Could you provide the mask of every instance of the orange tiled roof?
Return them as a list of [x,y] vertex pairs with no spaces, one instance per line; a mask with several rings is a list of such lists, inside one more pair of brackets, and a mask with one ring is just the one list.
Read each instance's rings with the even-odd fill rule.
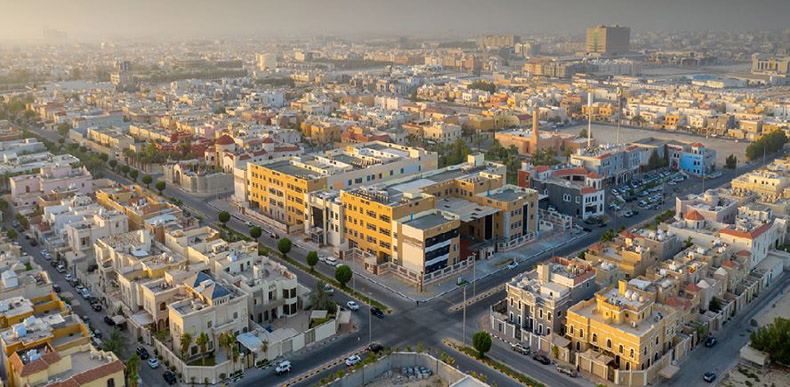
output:
[[729,228],[724,228],[720,230],[720,233],[730,235],[736,237],[748,239],[755,239],[768,230],[772,226],[769,224],[765,224],[752,231],[741,231]]
[[700,213],[695,210],[689,210],[684,216],[685,219],[693,221],[701,221],[705,219]]

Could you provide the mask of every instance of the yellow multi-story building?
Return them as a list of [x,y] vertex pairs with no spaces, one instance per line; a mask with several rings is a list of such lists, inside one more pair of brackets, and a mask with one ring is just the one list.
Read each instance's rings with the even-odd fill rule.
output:
[[[503,165],[484,162],[481,155],[470,156],[467,163],[385,183],[343,191],[340,196],[342,207],[341,224],[349,250],[363,253],[366,268],[374,272],[391,264],[415,282],[420,282],[419,278],[437,271],[450,272],[463,268],[465,261],[479,251],[461,247],[461,238],[467,241],[466,246],[480,242],[490,242],[498,249],[507,249],[527,242],[537,228],[537,191],[505,184],[505,171]],[[310,223],[317,220],[309,217]]]
[[[583,301],[571,307],[567,312],[566,335],[576,356],[576,362],[582,370],[592,373],[604,379],[611,380],[610,375],[612,368],[625,371],[647,370],[666,355],[672,351],[675,343],[673,340],[680,331],[678,313],[675,309],[655,302],[655,290],[651,282],[638,279],[633,279],[627,282],[623,280],[596,293],[595,298]],[[649,383],[658,371],[653,367],[653,375],[647,375],[643,383],[635,383],[641,385]]]
[[163,242],[165,227],[172,224],[179,223],[183,220],[183,213],[180,208],[166,201],[162,198],[147,192],[139,185],[126,186],[119,185],[101,189],[96,192],[96,201],[104,207],[120,211],[127,216],[129,230],[137,230],[143,228],[148,229],[157,241]]
[[767,169],[763,169],[741,175],[732,180],[732,189],[737,193],[743,195],[755,193],[759,195],[773,197],[777,198],[782,197],[784,191],[790,184],[790,180],[784,175],[776,171],[772,171]]
[[307,209],[306,194],[324,189],[341,189],[388,180],[436,169],[438,165],[438,157],[436,153],[410,147],[382,142],[363,143],[322,153],[311,154],[258,164],[248,163],[246,173],[245,197],[250,209],[257,211],[285,228],[298,227],[304,223]]

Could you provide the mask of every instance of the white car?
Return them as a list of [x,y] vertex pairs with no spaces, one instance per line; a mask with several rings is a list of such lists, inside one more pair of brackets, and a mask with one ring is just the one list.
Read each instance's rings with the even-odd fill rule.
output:
[[70,274],[66,274],[65,276],[65,280],[67,281],[71,281],[72,279],[72,275]]
[[334,257],[327,257],[325,261],[328,265],[334,267],[338,265],[338,262],[336,258]]
[[281,375],[291,371],[291,365],[290,361],[285,360],[287,361],[282,361],[276,366],[275,371],[277,375]]
[[354,301],[348,301],[347,303],[347,307],[352,311],[358,311],[359,309],[359,305]]
[[253,223],[252,223],[249,221],[245,221],[245,225],[248,227],[253,227]]
[[355,365],[356,364],[361,361],[361,358],[357,355],[352,355],[352,356],[348,358],[345,360],[345,364],[350,367]]
[[159,363],[157,359],[154,357],[152,357],[147,360],[147,364],[153,369],[155,369],[159,367]]
[[506,269],[510,270],[515,268],[518,267],[518,262],[517,262],[514,260],[506,266]]

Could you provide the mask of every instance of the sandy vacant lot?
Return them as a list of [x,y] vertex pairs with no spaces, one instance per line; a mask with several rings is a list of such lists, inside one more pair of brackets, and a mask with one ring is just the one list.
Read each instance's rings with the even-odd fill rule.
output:
[[[733,153],[738,158],[739,164],[745,160],[745,150],[749,143],[742,141],[738,143],[731,140],[716,138],[708,138],[683,133],[625,127],[621,127],[620,138],[621,142],[628,143],[651,137],[657,138],[672,139],[689,143],[698,142],[717,151],[717,157],[716,162],[717,166],[723,166],[725,162],[726,157]],[[617,127],[608,125],[598,124],[592,124],[592,135],[600,143],[616,143]],[[577,134],[587,125],[579,125],[560,129],[558,131],[564,133]]]

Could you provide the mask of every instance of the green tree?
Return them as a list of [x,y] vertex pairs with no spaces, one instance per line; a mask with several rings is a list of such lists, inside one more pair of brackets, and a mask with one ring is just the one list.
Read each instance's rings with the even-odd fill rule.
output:
[[201,354],[201,361],[202,365],[205,365],[205,362],[207,350],[207,346],[209,341],[209,337],[205,332],[201,332],[196,339],[195,342],[198,346]]
[[493,83],[485,81],[479,80],[469,84],[467,87],[469,89],[475,89],[489,92],[490,93],[494,93],[496,90],[496,85]]
[[715,297],[711,299],[709,303],[708,308],[711,312],[717,313],[721,310],[722,306],[720,301],[719,300],[719,299]]
[[155,183],[155,187],[158,191],[161,196],[162,193],[166,188],[166,184],[165,181],[159,181]]
[[552,345],[551,352],[552,350],[552,355],[555,359],[559,359],[559,347],[556,345]]
[[477,331],[473,336],[473,344],[474,348],[478,351],[478,357],[482,359],[485,357],[485,353],[489,351],[492,344],[492,340],[491,336],[488,332],[484,331]]
[[737,165],[737,158],[735,155],[731,154],[726,158],[725,163],[725,168],[730,169],[736,169]]
[[132,386],[138,386],[139,372],[141,362],[139,357],[136,353],[126,362],[127,385]]
[[768,353],[772,361],[784,365],[790,365],[790,336],[790,319],[780,317],[776,317],[773,322],[761,327],[755,329],[750,333],[751,345],[756,349]]
[[752,161],[762,157],[765,155],[773,153],[783,148],[783,146],[789,141],[783,131],[775,131],[748,145],[745,152],[748,160]]
[[292,247],[292,243],[290,239],[286,238],[283,238],[279,240],[278,245],[278,249],[280,253],[284,256],[286,256],[290,252]]
[[114,159],[112,160],[110,160],[109,163],[110,166],[114,171],[118,164],[118,161]]
[[586,128],[584,128],[580,130],[578,137],[581,138],[587,138],[588,136],[588,132]]
[[128,165],[122,165],[121,167],[121,171],[125,177],[130,171],[131,169],[132,168]]
[[135,169],[131,169],[129,173],[130,178],[134,181],[136,182],[137,177],[139,176],[139,172]]
[[125,345],[123,336],[118,328],[113,328],[108,336],[103,343],[103,350],[112,352],[119,357],[123,357],[123,349]]
[[223,211],[218,214],[218,220],[224,225],[229,221],[231,217],[230,213],[226,211]]
[[353,274],[349,266],[345,265],[340,265],[335,270],[335,278],[340,284],[343,289],[346,285],[351,279]]
[[262,230],[261,228],[257,226],[254,226],[250,228],[250,236],[254,239],[258,239],[262,234]]
[[10,239],[15,240],[18,236],[16,230],[12,229],[8,229],[6,233],[7,237]]
[[314,310],[326,310],[334,313],[335,306],[326,290],[327,285],[323,280],[317,281],[314,289],[310,296],[311,305]]
[[315,266],[319,261],[319,257],[317,252],[315,251],[311,251],[306,255],[306,260],[309,266],[310,266],[310,270],[313,271]]
[[649,157],[647,165],[647,170],[652,170],[657,169],[661,165],[661,161],[659,158],[658,152],[654,149],[653,149]]
[[192,335],[188,332],[184,332],[180,338],[180,347],[182,358],[185,362],[188,358],[189,354],[188,352],[193,340]]
[[29,222],[27,218],[23,215],[19,213],[18,213],[16,214],[15,215],[15,219],[20,225],[23,229],[28,229],[29,227]]
[[142,181],[146,186],[146,187],[150,189],[150,184],[153,180],[152,176],[147,174],[142,176]]
[[67,123],[63,123],[59,124],[56,129],[59,135],[63,137],[67,137],[70,129],[71,129],[71,126]]

